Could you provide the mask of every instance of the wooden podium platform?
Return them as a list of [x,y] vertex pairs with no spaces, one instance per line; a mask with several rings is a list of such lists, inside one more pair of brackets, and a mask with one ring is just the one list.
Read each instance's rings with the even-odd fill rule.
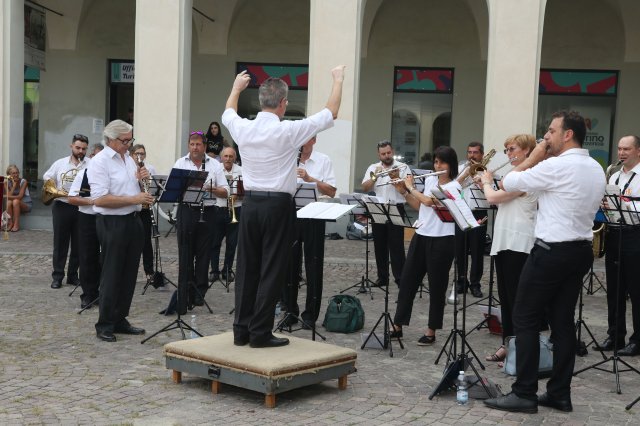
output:
[[233,343],[233,332],[218,335],[173,342],[164,346],[167,368],[173,370],[173,382],[180,383],[184,373],[212,380],[211,390],[215,394],[220,392],[222,383],[256,391],[265,394],[265,405],[270,408],[275,407],[275,394],[337,378],[340,390],[347,387],[347,375],[356,371],[355,362],[358,354],[354,350],[286,335],[290,340],[290,345],[273,348],[252,348],[248,345],[236,347]]

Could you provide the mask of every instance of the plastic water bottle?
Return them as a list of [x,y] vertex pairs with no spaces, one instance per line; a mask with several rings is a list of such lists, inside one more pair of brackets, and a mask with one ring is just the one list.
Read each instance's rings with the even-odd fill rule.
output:
[[281,306],[279,301],[276,305],[275,310],[275,316],[278,317],[281,313]]
[[467,384],[465,378],[465,372],[460,370],[457,382],[457,393],[456,397],[458,405],[466,405],[468,401],[468,393]]
[[197,333],[195,332],[196,324],[196,315],[194,314],[191,315],[190,325],[192,329],[190,332],[190,339],[194,339],[199,337]]

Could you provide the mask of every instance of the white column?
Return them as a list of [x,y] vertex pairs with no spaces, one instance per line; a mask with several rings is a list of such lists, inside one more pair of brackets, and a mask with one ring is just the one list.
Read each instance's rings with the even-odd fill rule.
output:
[[535,133],[538,96],[538,87],[541,46],[546,0],[487,0],[489,15],[489,36],[483,141],[485,145],[485,151],[493,147],[500,152],[503,148],[504,140],[510,135],[517,133]]
[[351,191],[352,173],[355,162],[355,143],[357,108],[357,98],[360,62],[360,54],[362,19],[364,4],[363,0],[310,0],[309,84],[308,89],[307,112],[311,114],[321,110],[325,105],[330,92],[332,81],[330,71],[334,66],[341,64],[346,65],[342,102],[334,128],[320,134],[317,140],[316,149],[330,156],[335,169],[338,193]]
[[0,32],[2,51],[2,65],[0,69],[0,80],[2,84],[0,90],[0,127],[2,132],[0,142],[0,175],[4,175],[7,166],[12,163],[17,164],[23,174],[23,145],[24,71],[24,0],[4,0],[0,9],[0,20],[2,27]]
[[189,129],[192,27],[192,0],[136,0],[135,52],[134,133],[137,142],[145,144],[148,154],[148,162],[154,165],[159,173],[168,173],[178,157],[182,155]]

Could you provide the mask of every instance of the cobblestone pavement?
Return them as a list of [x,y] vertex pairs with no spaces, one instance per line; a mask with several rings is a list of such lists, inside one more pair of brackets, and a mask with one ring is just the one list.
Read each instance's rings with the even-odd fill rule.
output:
[[[0,240],[0,424],[139,424],[143,425],[240,424],[478,424],[639,424],[640,404],[629,411],[623,407],[640,395],[640,376],[630,372],[620,373],[621,395],[615,393],[615,375],[591,369],[573,379],[573,412],[568,414],[541,407],[536,415],[511,414],[486,409],[481,401],[472,400],[467,406],[457,406],[452,392],[428,398],[441,377],[445,361],[434,362],[452,326],[452,307],[448,305],[445,314],[445,327],[432,348],[415,345],[426,324],[428,295],[416,300],[412,325],[405,328],[405,350],[394,344],[394,357],[379,349],[360,349],[361,335],[325,333],[328,343],[356,349],[358,353],[357,373],[350,375],[346,391],[339,391],[335,380],[278,395],[276,409],[264,409],[262,395],[226,385],[220,395],[211,395],[208,381],[186,375],[182,384],[174,384],[164,366],[162,345],[180,338],[177,330],[162,334],[141,345],[139,336],[118,336],[118,343],[105,343],[96,339],[93,326],[98,312],[94,308],[79,316],[79,291],[69,298],[70,285],[56,291],[50,288],[52,233],[45,231],[23,231],[10,234],[8,241]],[[357,282],[364,273],[365,244],[361,241],[326,241],[324,312],[327,298]],[[150,289],[142,296],[143,276],[141,272],[130,316],[131,323],[153,333],[174,319],[157,314],[167,303],[171,293],[169,289]],[[217,283],[206,295],[214,313],[210,314],[201,307],[194,309],[198,329],[207,335],[230,331],[232,323],[233,284],[229,294]],[[501,372],[494,363],[484,363],[484,356],[498,348],[500,338],[483,329],[469,334],[469,343],[487,368],[480,372],[508,392],[512,379]],[[605,336],[606,304],[604,291],[585,296],[585,321],[599,341]],[[383,310],[384,300],[379,290],[374,290],[373,300],[367,295],[360,295],[366,314],[365,332],[371,329]],[[174,281],[177,276],[176,244],[173,236],[160,239],[164,271]],[[602,358],[590,347],[588,356],[576,360],[576,369],[590,365]],[[467,325],[476,325],[481,319],[478,309],[468,308]],[[598,278],[603,279],[603,262],[599,260],[595,267]],[[393,287],[390,298],[392,316],[397,289]],[[296,331],[295,336],[310,338],[310,331]],[[630,365],[640,369],[639,358],[630,358]],[[483,291],[487,292],[488,272],[484,276]]]

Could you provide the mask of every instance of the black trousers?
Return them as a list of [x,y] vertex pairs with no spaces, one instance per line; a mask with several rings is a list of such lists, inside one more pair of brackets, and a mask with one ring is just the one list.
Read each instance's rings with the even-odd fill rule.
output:
[[[378,279],[383,280],[389,280],[389,258],[391,261],[391,270],[396,283],[399,283],[405,261],[404,236],[404,227],[394,225],[388,222],[383,224],[375,223],[372,226],[374,245],[374,250],[376,262]],[[403,206],[398,206],[399,209]]]
[[[178,313],[183,314],[187,312],[187,305],[192,304],[197,298],[204,297],[208,289],[208,267],[210,259],[210,250],[215,230],[216,206],[205,207],[202,213],[199,207],[191,207],[185,204],[180,204],[177,213],[177,234],[179,261],[178,286]],[[199,222],[202,216],[204,222]],[[195,283],[195,288],[190,284]]]
[[548,243],[550,250],[534,245],[522,271],[515,302],[513,317],[517,351],[516,366],[517,378],[512,387],[513,392],[520,397],[537,401],[539,350],[539,330],[543,315],[547,314],[554,338],[553,365],[552,373],[547,385],[547,392],[552,398],[565,399],[570,397],[570,387],[575,361],[576,337],[574,326],[574,312],[584,275],[588,272],[592,259],[592,249],[590,241],[575,241],[560,243]]
[[426,273],[428,277],[429,293],[430,297],[428,327],[434,330],[442,328],[449,274],[454,257],[454,236],[436,237],[428,237],[416,234],[412,238],[409,248],[407,258],[400,282],[397,307],[394,319],[395,324],[401,325],[409,325],[414,299],[420,284]]
[[498,294],[500,302],[503,344],[507,337],[514,335],[512,315],[521,273],[529,254],[510,250],[503,250],[494,255]]
[[320,220],[304,219],[297,219],[295,226],[296,239],[292,247],[287,284],[283,290],[283,301],[287,311],[299,315],[299,309],[297,301],[298,295],[301,264],[303,250],[307,285],[305,308],[301,316],[304,321],[312,324],[316,322],[320,313],[322,299],[323,283],[324,246],[325,234],[325,222]]
[[[623,341],[627,333],[626,326],[626,297],[629,293],[632,309],[633,333],[628,340],[639,345],[640,341],[640,286],[637,281],[638,277],[635,263],[640,257],[640,230],[610,228],[609,228],[605,238],[605,248],[606,252],[605,263],[607,290],[608,324],[608,336]],[[621,269],[618,271],[618,264]]]
[[151,238],[152,232],[152,226],[151,213],[150,209],[143,208],[140,212],[140,217],[143,225],[144,233],[144,244],[142,253],[143,265],[144,270],[147,275],[154,273],[154,258],[153,247]]
[[79,240],[79,264],[80,281],[83,293],[80,297],[82,301],[89,303],[97,298],[99,293],[99,288],[102,265],[100,257],[100,246],[96,226],[96,215],[80,213],[79,211],[78,216]]
[[[220,273],[220,268],[219,264],[222,241],[225,238],[225,250],[224,263],[222,269],[224,271],[232,271],[237,246],[239,225],[238,223],[232,224],[228,208],[220,208],[216,217],[216,228],[215,235],[211,249],[211,271],[215,273]],[[237,206],[235,209],[236,220],[240,220],[242,208]]]
[[[486,242],[487,225],[483,225],[465,232],[461,231],[456,225],[455,237],[456,235],[456,254],[457,284],[459,289],[463,288],[465,289],[469,286],[479,288],[484,266],[484,253]],[[473,212],[475,219],[481,219],[487,216],[487,210],[474,210]],[[466,245],[467,254],[465,253],[465,233],[467,238]],[[467,262],[469,254],[471,258],[471,263]],[[467,272],[469,272],[468,281],[467,278]]]
[[271,193],[272,196],[245,196],[243,203],[243,211],[239,226],[239,235],[235,298],[234,338],[242,340],[248,339],[252,342],[261,342],[270,338],[274,322],[275,307],[285,282],[292,241],[295,216],[295,208],[290,195],[283,193]]
[[52,279],[62,281],[65,276],[65,267],[70,245],[71,249],[69,257],[69,263],[67,271],[67,281],[78,279],[79,260],[78,255],[78,207],[59,201],[54,201],[52,205],[53,237],[54,235],[53,248],[53,256],[52,260],[53,266]]
[[125,327],[129,324],[127,319],[134,294],[143,243],[143,227],[138,212],[124,216],[106,215],[96,215],[96,228],[102,251],[103,266],[100,281],[99,317],[95,327],[97,332],[114,332],[116,328]]

